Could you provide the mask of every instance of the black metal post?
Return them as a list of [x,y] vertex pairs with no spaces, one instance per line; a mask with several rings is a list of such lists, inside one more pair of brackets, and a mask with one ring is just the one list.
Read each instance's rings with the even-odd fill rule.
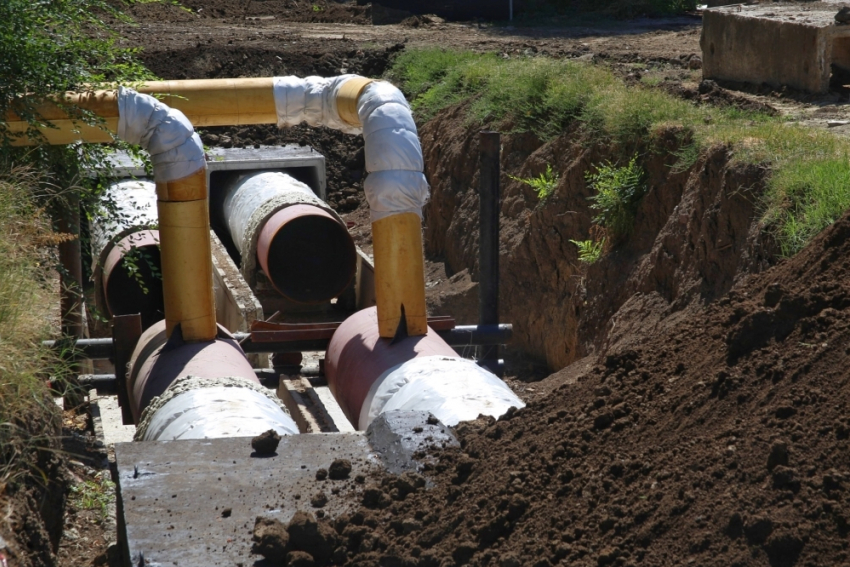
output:
[[127,378],[128,366],[135,348],[142,333],[142,320],[140,314],[114,316],[112,320],[112,329],[114,352],[113,360],[115,371],[118,400],[122,415],[123,425],[129,425],[134,423],[133,417],[130,408]]
[[[480,138],[479,209],[480,213],[479,254],[479,325],[497,325],[499,321],[499,232],[500,136],[499,132],[481,131]],[[501,377],[503,370],[499,360],[499,349],[497,345],[479,347],[479,363]]]
[[[84,338],[85,332],[85,324],[83,306],[83,283],[80,236],[80,200],[77,190],[72,190],[67,193],[65,208],[60,209],[57,225],[58,231],[72,237],[58,245],[59,258],[62,268],[60,275],[60,300],[61,332],[69,340]],[[63,406],[65,410],[75,409],[80,410],[85,394],[77,381],[77,374],[83,369],[72,363],[65,381],[63,396]]]

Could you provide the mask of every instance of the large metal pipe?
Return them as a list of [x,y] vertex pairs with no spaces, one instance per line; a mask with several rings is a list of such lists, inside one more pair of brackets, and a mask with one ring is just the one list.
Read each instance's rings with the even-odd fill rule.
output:
[[338,215],[305,184],[281,172],[261,171],[242,176],[225,189],[223,215],[233,240],[242,257],[241,270],[244,278],[253,288],[257,261],[272,284],[283,296],[300,303],[316,303],[329,300],[342,294],[356,273],[356,249],[350,234]]
[[[150,327],[139,340],[129,366],[129,401],[134,420],[143,419],[136,436],[145,440],[258,434],[272,427],[284,433],[298,431],[284,408],[259,386],[250,364],[236,342],[215,321],[206,164],[200,139],[184,115],[150,97],[119,86],[117,95],[91,96],[80,95],[75,99],[81,104],[97,101],[99,115],[107,118],[117,114],[117,136],[127,142],[140,145],[150,153],[155,177],[161,248],[165,320]],[[155,399],[153,409],[143,416],[143,411]]]
[[298,433],[298,429],[285,409],[270,406],[255,374],[238,343],[223,327],[219,327],[217,340],[207,342],[185,343],[178,328],[167,338],[164,322],[159,322],[143,333],[137,344],[129,365],[128,388],[130,409],[137,424],[143,424],[137,438],[142,440],[256,435],[272,427],[282,434]]
[[[363,186],[370,206],[373,226],[376,292],[381,337],[395,337],[401,320],[405,321],[407,335],[421,335],[427,332],[421,238],[421,209],[428,197],[429,188],[423,173],[424,163],[415,123],[408,104],[401,92],[389,83],[351,75],[329,78],[309,77],[305,79],[290,77],[172,81],[143,83],[139,88],[144,92],[163,96],[165,102],[182,111],[197,126],[275,123],[281,128],[306,122],[364,136],[367,178]],[[117,107],[118,95],[115,91],[97,91],[88,93],[69,93],[60,98],[62,102],[45,101],[38,110],[42,117],[57,128],[41,128],[41,133],[52,143],[68,143],[80,140],[92,142],[112,141],[111,131],[122,135]],[[103,128],[88,125],[69,116],[62,105],[89,110],[103,119]],[[5,118],[11,133],[26,131],[29,125],[12,111]],[[14,141],[20,144],[33,143],[25,137]]]
[[139,313],[142,318],[143,329],[164,318],[164,304],[161,275],[162,271],[159,244],[159,231],[151,228],[158,224],[157,216],[155,183],[145,180],[123,180],[110,184],[104,196],[112,205],[113,209],[107,216],[93,218],[91,244],[93,261],[93,277],[95,281],[95,304],[100,312],[112,316]]
[[337,401],[352,424],[359,429],[365,429],[378,414],[395,409],[428,410],[446,425],[455,425],[461,421],[474,419],[480,414],[498,417],[512,407],[523,407],[524,403],[515,396],[503,381],[471,361],[461,358],[432,328],[424,335],[394,341],[380,337],[376,308],[369,308],[354,314],[341,324],[331,339],[326,355],[325,370],[329,386]]

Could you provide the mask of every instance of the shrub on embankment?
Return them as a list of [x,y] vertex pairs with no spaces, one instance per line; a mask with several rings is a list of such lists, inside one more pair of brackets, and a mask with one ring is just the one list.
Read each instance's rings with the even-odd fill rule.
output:
[[776,237],[783,255],[791,256],[850,207],[850,142],[827,132],[796,125],[780,117],[728,107],[696,105],[653,88],[627,85],[604,67],[583,62],[540,57],[505,59],[493,54],[432,49],[404,51],[395,61],[389,74],[409,96],[418,121],[422,124],[450,105],[469,100],[466,123],[486,125],[511,133],[531,132],[542,140],[550,140],[577,125],[586,142],[612,144],[625,164],[637,148],[646,148],[646,140],[660,130],[678,128],[682,142],[674,169],[688,169],[708,147],[721,143],[734,153],[735,163],[757,165],[768,169],[767,186],[758,206],[763,227]]

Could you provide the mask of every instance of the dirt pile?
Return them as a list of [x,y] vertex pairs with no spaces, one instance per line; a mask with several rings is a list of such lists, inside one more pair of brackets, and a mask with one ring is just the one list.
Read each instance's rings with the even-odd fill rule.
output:
[[[514,344],[523,351],[544,359],[556,370],[590,353],[602,351],[660,324],[663,319],[693,304],[703,305],[725,294],[740,277],[767,267],[774,255],[756,223],[755,201],[763,188],[764,169],[734,164],[726,148],[714,147],[686,169],[677,166],[685,134],[675,128],[655,135],[634,152],[644,170],[648,190],[638,209],[632,234],[589,268],[578,261],[578,247],[572,242],[589,239],[594,212],[585,173],[624,154],[621,149],[590,143],[581,131],[568,131],[546,144],[529,133],[502,135],[501,270],[501,319],[514,324]],[[465,125],[465,107],[455,107],[444,112],[421,129],[427,176],[432,188],[432,200],[425,208],[426,250],[431,256],[444,258],[449,276],[468,270],[477,281],[478,219],[478,129]],[[539,176],[549,164],[561,176],[553,195],[542,201],[533,189],[507,176],[510,171],[524,178]]]
[[124,8],[127,14],[139,21],[150,23],[164,23],[218,20],[230,23],[271,23],[277,20],[293,22],[371,24],[371,6],[358,6],[351,2],[336,2],[332,0],[317,0],[313,2],[290,0],[279,1],[223,0],[183,0],[179,5],[166,3],[134,3]]
[[845,368],[850,357],[850,283],[850,218],[845,217],[795,258],[735,287],[728,295],[704,309],[693,310],[668,327],[627,348],[613,348],[574,384],[561,385],[550,397],[496,421],[482,421],[458,427],[463,451],[444,454],[431,474],[436,487],[385,500],[385,508],[360,512],[374,519],[375,527],[369,549],[349,543],[349,565],[624,565],[810,566],[850,564],[847,536],[850,532],[850,471],[846,460],[850,443],[850,385]]

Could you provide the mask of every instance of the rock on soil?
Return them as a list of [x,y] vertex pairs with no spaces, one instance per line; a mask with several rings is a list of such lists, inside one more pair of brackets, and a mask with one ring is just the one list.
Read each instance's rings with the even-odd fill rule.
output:
[[251,447],[259,454],[273,454],[277,450],[281,437],[275,430],[271,429],[251,439]]

